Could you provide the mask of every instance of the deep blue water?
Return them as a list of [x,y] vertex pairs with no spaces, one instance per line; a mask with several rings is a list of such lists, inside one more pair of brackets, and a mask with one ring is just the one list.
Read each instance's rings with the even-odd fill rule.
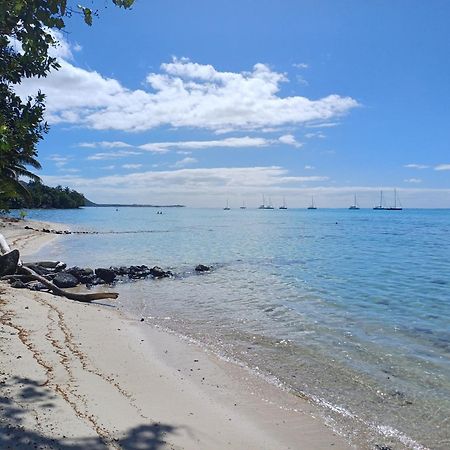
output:
[[[273,376],[294,392],[302,393],[322,406],[326,420],[335,428],[350,436],[359,447],[373,448],[375,444],[401,448],[450,448],[450,210],[357,211],[341,210],[259,210],[165,209],[161,216],[151,208],[87,208],[78,210],[30,211],[28,218],[65,223],[73,229],[101,231],[98,235],[63,236],[53,247],[44,248],[39,256],[65,260],[68,264],[92,267],[139,264],[167,266],[182,276],[169,280],[136,282],[119,285],[122,307],[153,322],[195,338],[225,355],[243,362],[264,374]],[[215,266],[213,273],[197,276],[191,270],[199,263]]]

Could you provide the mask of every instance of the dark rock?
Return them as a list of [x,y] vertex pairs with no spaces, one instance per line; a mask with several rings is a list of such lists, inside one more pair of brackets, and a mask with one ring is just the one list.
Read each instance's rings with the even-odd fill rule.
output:
[[73,275],[69,273],[65,272],[60,272],[54,277],[53,282],[57,287],[62,288],[69,288],[77,286],[79,284],[79,280]]
[[20,280],[15,280],[17,281],[13,281],[10,285],[14,288],[18,288],[20,289],[27,288],[27,286],[24,282]]
[[47,276],[52,274],[54,273],[53,270],[51,270],[34,263],[26,263],[23,265],[31,269],[39,275],[43,276]]
[[106,284],[106,282],[102,279],[93,275],[90,280],[90,281],[85,283],[87,288],[91,288],[93,286]]
[[19,251],[15,249],[10,252],[0,256],[0,276],[7,275],[13,275],[16,271],[19,259]]
[[98,277],[102,279],[107,283],[111,283],[115,280],[116,276],[115,272],[111,269],[101,268],[96,268],[95,273]]
[[125,266],[121,266],[119,267],[113,267],[111,268],[116,274],[120,276],[127,275],[129,274],[129,268]]
[[151,269],[144,265],[140,265],[142,266],[130,266],[128,270],[128,275],[130,279],[135,279],[144,278],[150,275],[151,275]]
[[102,279],[98,277],[94,276],[93,280],[91,284],[94,285],[100,285],[105,284],[105,280]]
[[201,264],[200,264],[196,266],[195,269],[196,272],[206,272],[211,270],[211,267]]
[[[38,261],[40,262],[32,263],[34,266],[39,266],[39,267],[47,270],[48,271],[59,272],[65,269],[66,268],[66,264],[62,262],[58,261]],[[30,267],[29,264],[28,267]]]
[[161,268],[157,266],[154,266],[154,267],[150,269],[150,273],[153,277],[158,278],[168,277],[172,275],[173,274],[169,271],[165,271]]
[[81,268],[77,266],[75,266],[65,270],[65,272],[70,274],[74,276],[82,283],[87,284],[87,283],[91,284],[93,279],[95,278],[94,271],[90,268]]

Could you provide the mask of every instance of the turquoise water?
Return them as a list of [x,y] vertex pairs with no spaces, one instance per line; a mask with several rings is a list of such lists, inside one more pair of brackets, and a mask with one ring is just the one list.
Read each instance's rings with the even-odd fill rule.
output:
[[[122,308],[156,323],[196,339],[226,356],[243,363],[320,405],[325,420],[337,430],[346,435],[360,448],[373,448],[377,445],[395,448],[450,448],[450,210],[375,211],[371,210],[237,210],[165,209],[162,215],[149,208],[86,208],[66,211],[30,211],[29,218],[70,224],[72,229],[102,231],[97,235],[63,236],[53,248],[44,249],[41,256],[62,259],[72,265],[97,267],[115,265],[146,264],[172,268],[179,276],[169,280],[132,282],[118,286]],[[199,263],[215,266],[213,273],[198,276],[192,270]]]

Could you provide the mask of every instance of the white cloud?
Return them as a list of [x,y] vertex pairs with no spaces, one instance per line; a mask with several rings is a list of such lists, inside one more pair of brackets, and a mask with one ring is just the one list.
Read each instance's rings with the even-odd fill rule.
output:
[[82,51],[82,47],[79,43],[75,43],[73,46],[73,50],[76,52],[78,52]]
[[313,122],[317,125],[343,115],[359,105],[355,99],[334,94],[315,100],[300,96],[280,97],[280,84],[288,81],[285,75],[274,71],[264,64],[255,64],[251,72],[222,72],[209,65],[196,64],[185,59],[175,59],[170,63],[162,64],[160,73],[150,73],[146,78],[149,90],[129,90],[115,79],[107,78],[96,72],[80,68],[67,61],[70,56],[65,40],[61,39],[62,45],[59,51],[61,70],[52,72],[46,79],[26,79],[17,89],[18,93],[24,96],[40,89],[47,95],[47,120],[51,123],[72,123],[96,129],[111,129],[131,131],[142,131],[165,125],[176,127],[190,127],[214,130],[252,130],[289,125],[300,125]]
[[450,170],[450,164],[440,164],[436,166],[435,165],[434,170],[439,171],[446,171]]
[[426,169],[430,167],[428,165],[418,164],[408,164],[404,165],[405,168],[420,169]]
[[292,134],[285,134],[287,135],[280,136],[278,140],[282,143],[287,145],[291,145],[298,148],[302,146],[303,144],[298,142]]
[[309,165],[305,165],[304,168],[306,170],[313,170],[316,168],[313,166]]
[[309,67],[310,66],[306,63],[295,63],[294,62],[293,67],[301,69],[308,69]]
[[101,141],[99,142],[82,142],[78,144],[77,143],[77,147],[88,148],[128,148],[133,147],[133,146],[127,143],[120,141]]
[[299,75],[297,75],[296,78],[297,82],[302,85],[305,86],[309,86],[309,82],[303,77]]
[[69,60],[73,59],[72,48],[73,48],[70,44],[64,37],[61,31],[54,29],[48,29],[47,32],[49,32],[58,43],[55,47],[50,47],[49,52],[50,55],[56,58]]
[[335,127],[339,125],[339,122],[323,122],[325,123],[320,123],[306,124],[306,127],[309,128],[330,128]]
[[212,148],[233,148],[256,147],[264,147],[269,145],[274,141],[262,138],[254,138],[246,136],[246,137],[229,138],[218,140],[192,141],[157,142],[140,145],[139,148],[148,151],[158,153],[165,153],[172,149],[185,149],[198,150]]
[[123,167],[121,168],[128,169],[137,169],[143,166],[141,165],[143,164],[125,164],[121,166]]
[[110,152],[104,153],[97,153],[93,155],[88,156],[86,160],[102,160],[113,159],[122,158],[130,156],[138,155],[142,154],[140,152],[132,151],[128,151],[123,150],[123,151]]
[[59,154],[55,154],[48,157],[47,160],[52,161],[54,162],[56,167],[61,168],[67,164],[69,162],[70,158],[71,157],[66,157],[58,155]]
[[408,178],[410,179],[405,179],[404,182],[409,183],[417,184],[422,182],[422,180],[417,178]]
[[305,137],[309,139],[314,138],[320,138],[322,139],[326,137],[326,135],[324,133],[320,132],[315,132],[311,133],[307,133],[306,132]]
[[100,167],[103,169],[106,170],[111,170],[115,169],[115,165],[109,165],[107,166]]
[[[298,142],[292,134],[287,134],[275,139],[268,139],[264,138],[247,136],[243,137],[232,137],[223,139],[196,141],[180,141],[158,142],[151,142],[133,147],[150,152],[163,154],[167,153],[171,150],[178,150],[177,153],[182,154],[190,154],[194,150],[200,150],[212,148],[256,148],[267,147],[273,144],[282,143],[287,145],[291,145],[295,147],[300,147],[304,144]],[[134,146],[121,141],[102,141],[98,142],[83,142],[78,144],[79,147],[94,148],[129,148]],[[107,155],[103,153],[100,155]]]
[[140,189],[144,188],[153,189],[170,189],[177,192],[194,191],[202,192],[205,188],[215,190],[224,188],[231,189],[254,188],[258,189],[280,185],[296,185],[311,182],[326,181],[329,177],[319,176],[290,176],[286,169],[276,166],[263,167],[223,168],[207,168],[183,169],[168,171],[150,171],[121,175],[108,176],[95,178],[85,178],[77,176],[43,176],[46,182],[51,184],[63,182],[72,186],[82,188],[121,188]]
[[191,164],[193,164],[197,162],[197,159],[190,157],[186,157],[181,160],[177,161],[172,167],[177,168],[181,168]]

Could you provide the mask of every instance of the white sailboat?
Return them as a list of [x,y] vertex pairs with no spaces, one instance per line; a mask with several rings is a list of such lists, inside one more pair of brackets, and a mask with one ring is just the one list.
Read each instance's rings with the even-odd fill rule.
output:
[[315,210],[318,208],[315,205],[314,201],[314,197],[312,195],[311,200],[311,205],[306,209],[311,210]]
[[401,210],[403,209],[401,205],[397,206],[397,192],[395,188],[394,191],[394,206],[387,207],[384,209],[389,210]]
[[349,208],[349,210],[359,210],[360,208],[357,202],[356,198],[356,194],[354,194],[354,201],[353,206],[352,204]]
[[394,206],[384,206],[383,201],[383,191],[380,191],[380,204],[374,207],[375,208],[372,209],[377,210],[398,211],[403,209],[401,205],[397,203],[399,203],[397,197],[397,192],[395,188],[394,191]]
[[286,202],[285,201],[285,197],[283,197],[283,205],[278,208],[282,210],[287,210]]
[[372,209],[375,210],[384,210],[385,208],[383,204],[383,192],[381,189],[380,194],[380,201],[379,205],[376,206]]
[[269,198],[269,203],[267,206],[265,203],[265,199],[264,194],[262,197],[263,201],[262,205],[260,205],[258,209],[262,209],[267,210],[272,209],[272,210],[274,209],[272,205],[271,204],[270,200]]
[[232,208],[229,207],[228,198],[226,202],[226,207],[222,208],[225,210],[229,210]]

